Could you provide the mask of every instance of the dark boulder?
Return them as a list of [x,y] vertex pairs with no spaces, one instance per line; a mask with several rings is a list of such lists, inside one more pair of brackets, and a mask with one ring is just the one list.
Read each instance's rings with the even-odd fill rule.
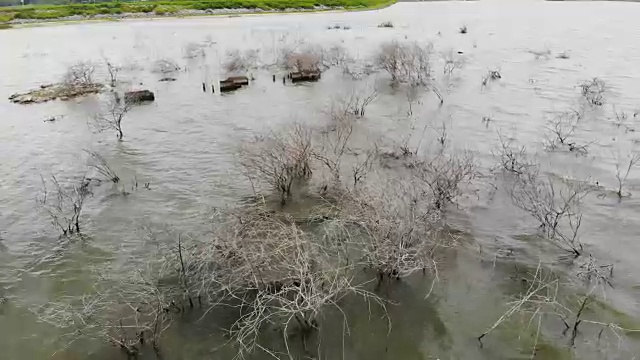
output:
[[125,103],[130,104],[134,104],[144,102],[150,102],[155,100],[155,96],[154,93],[148,90],[141,90],[135,91],[125,92],[124,99],[125,99]]
[[317,70],[304,70],[306,71],[294,72],[289,73],[289,78],[290,78],[292,82],[314,81],[318,81],[321,77],[321,72]]
[[233,91],[238,89],[245,85],[249,85],[249,79],[245,76],[233,76],[221,81],[220,82],[220,92],[226,92]]

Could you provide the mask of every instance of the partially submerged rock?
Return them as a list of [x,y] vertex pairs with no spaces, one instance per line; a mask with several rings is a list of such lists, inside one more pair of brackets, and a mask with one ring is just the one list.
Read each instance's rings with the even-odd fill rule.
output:
[[20,104],[41,103],[57,99],[66,100],[78,97],[101,92],[104,87],[102,84],[76,84],[72,85],[66,84],[50,84],[46,85],[41,85],[39,89],[32,90],[26,93],[19,93],[11,95],[9,98],[11,102]]
[[233,76],[221,81],[220,82],[220,92],[227,92],[236,90],[244,86],[249,84],[249,79],[245,76]]
[[144,102],[151,102],[155,100],[155,96],[154,93],[148,90],[141,90],[137,91],[132,91],[124,93],[124,99],[126,104],[134,104]]

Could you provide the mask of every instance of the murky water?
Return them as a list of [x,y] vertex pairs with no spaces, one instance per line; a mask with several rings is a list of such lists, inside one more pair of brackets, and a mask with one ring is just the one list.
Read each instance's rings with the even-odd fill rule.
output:
[[[612,125],[612,107],[632,113],[640,104],[637,95],[640,89],[640,48],[637,23],[639,4],[604,2],[481,1],[473,2],[400,3],[384,10],[367,12],[172,19],[62,25],[0,31],[0,98],[58,80],[69,65],[79,60],[101,61],[104,56],[128,67],[120,75],[129,88],[149,88],[157,94],[155,103],[134,109],[125,120],[125,142],[118,143],[111,134],[92,134],[85,123],[99,109],[99,98],[91,97],[71,101],[22,106],[0,101],[0,294],[8,300],[0,306],[0,346],[3,359],[44,359],[60,348],[59,330],[38,322],[29,309],[61,296],[83,294],[108,266],[126,262],[130,255],[145,250],[141,227],[167,226],[182,233],[205,234],[210,229],[205,218],[211,208],[235,202],[251,190],[234,170],[237,145],[249,136],[297,120],[313,123],[330,99],[349,85],[338,70],[330,70],[319,83],[295,87],[271,81],[272,71],[259,71],[252,86],[227,96],[202,92],[201,83],[218,79],[227,50],[258,49],[265,64],[273,60],[282,43],[303,39],[307,44],[344,45],[354,57],[367,58],[385,39],[414,40],[435,45],[434,74],[446,100],[441,108],[433,94],[425,94],[413,110],[417,118],[435,123],[451,118],[450,136],[455,147],[472,149],[487,168],[495,161],[490,153],[498,143],[498,128],[538,154],[541,161],[553,174],[596,182],[608,188],[615,187],[615,155],[637,150],[638,135]],[[389,297],[401,305],[389,309],[393,325],[390,333],[386,322],[347,304],[351,331],[346,346],[342,342],[343,322],[330,317],[323,329],[323,359],[526,359],[531,352],[518,350],[517,335],[506,331],[480,349],[475,339],[505,311],[503,304],[519,285],[509,279],[514,265],[491,262],[498,249],[511,248],[522,262],[535,266],[538,257],[553,259],[552,252],[525,240],[536,229],[528,216],[512,207],[507,196],[499,190],[491,200],[468,198],[455,218],[470,239],[448,260],[434,294],[424,301],[431,282],[418,277],[390,291]],[[633,195],[621,201],[607,193],[590,195],[584,208],[583,242],[602,262],[615,264],[615,288],[607,291],[607,301],[631,317],[640,317],[640,243],[636,237],[640,230],[640,170],[630,172],[627,189]],[[83,149],[100,151],[128,182],[150,183],[151,190],[140,189],[127,196],[109,196],[107,190],[90,199],[83,216],[87,238],[80,242],[60,242],[48,219],[36,209],[34,200],[41,187],[41,175],[73,176],[86,170]],[[589,110],[576,135],[580,141],[594,141],[586,157],[568,153],[545,153],[542,145],[546,112],[582,107],[577,83],[596,76],[608,82],[607,104],[601,109]],[[195,328],[186,320],[173,325],[163,343],[170,359],[233,358],[231,352],[213,351],[225,340],[213,321],[200,321]],[[398,139],[408,132],[406,95],[385,88],[367,111],[367,124],[361,126],[373,135]],[[158,82],[159,75],[150,73],[151,62],[163,58],[175,59],[183,68],[175,82]],[[114,358],[107,346],[89,344],[60,357],[64,359]],[[443,76],[441,54],[460,51],[466,65],[449,76]],[[207,43],[205,59],[184,59],[183,49],[190,42]],[[621,352],[614,345],[606,358],[627,359],[640,353],[638,345],[628,341]],[[481,90],[481,78],[488,69],[500,68],[502,79]],[[575,358],[600,360],[606,356],[585,345]],[[562,359],[564,355],[540,346],[538,359]],[[584,336],[584,343],[595,343],[598,329]],[[332,24],[350,25],[350,30],[327,30]],[[537,59],[530,51],[550,51],[550,56]],[[61,114],[64,119],[46,124],[43,118]],[[382,21],[393,21],[394,29],[377,28]],[[561,51],[568,51],[570,59],[556,59]],[[457,32],[462,24],[470,30],[464,35]],[[493,119],[487,126],[480,120],[487,115]],[[210,316],[224,320],[225,313]]]

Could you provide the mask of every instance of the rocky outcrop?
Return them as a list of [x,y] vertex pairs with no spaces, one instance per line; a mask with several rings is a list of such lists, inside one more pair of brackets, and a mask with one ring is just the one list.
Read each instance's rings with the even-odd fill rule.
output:
[[40,88],[24,93],[13,94],[8,98],[11,102],[20,104],[41,103],[57,99],[66,100],[100,92],[105,88],[102,84],[49,84],[47,85],[41,85]]
[[298,72],[293,72],[289,73],[289,78],[290,78],[292,82],[314,81],[318,81],[321,77],[321,72],[318,70],[306,70]]
[[155,100],[155,96],[154,93],[148,90],[139,90],[135,91],[125,92],[124,99],[126,104],[135,104],[145,102],[151,102]]
[[226,92],[233,91],[238,89],[249,84],[249,79],[245,76],[233,76],[221,81],[220,82],[220,92]]

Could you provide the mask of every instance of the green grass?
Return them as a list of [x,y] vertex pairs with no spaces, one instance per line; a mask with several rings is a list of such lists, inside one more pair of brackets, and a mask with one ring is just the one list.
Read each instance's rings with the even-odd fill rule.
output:
[[300,9],[311,10],[318,6],[324,6],[334,8],[340,7],[351,10],[378,8],[392,4],[396,0],[211,0],[189,1],[178,0],[174,1],[126,2],[119,1],[91,4],[43,5],[34,5],[7,7],[0,8],[0,23],[5,23],[15,19],[37,19],[44,20],[57,19],[75,15],[90,17],[100,14],[145,13],[153,13],[159,15],[172,14],[185,9],[205,10],[210,9],[259,9],[267,11],[281,11],[287,9]]

